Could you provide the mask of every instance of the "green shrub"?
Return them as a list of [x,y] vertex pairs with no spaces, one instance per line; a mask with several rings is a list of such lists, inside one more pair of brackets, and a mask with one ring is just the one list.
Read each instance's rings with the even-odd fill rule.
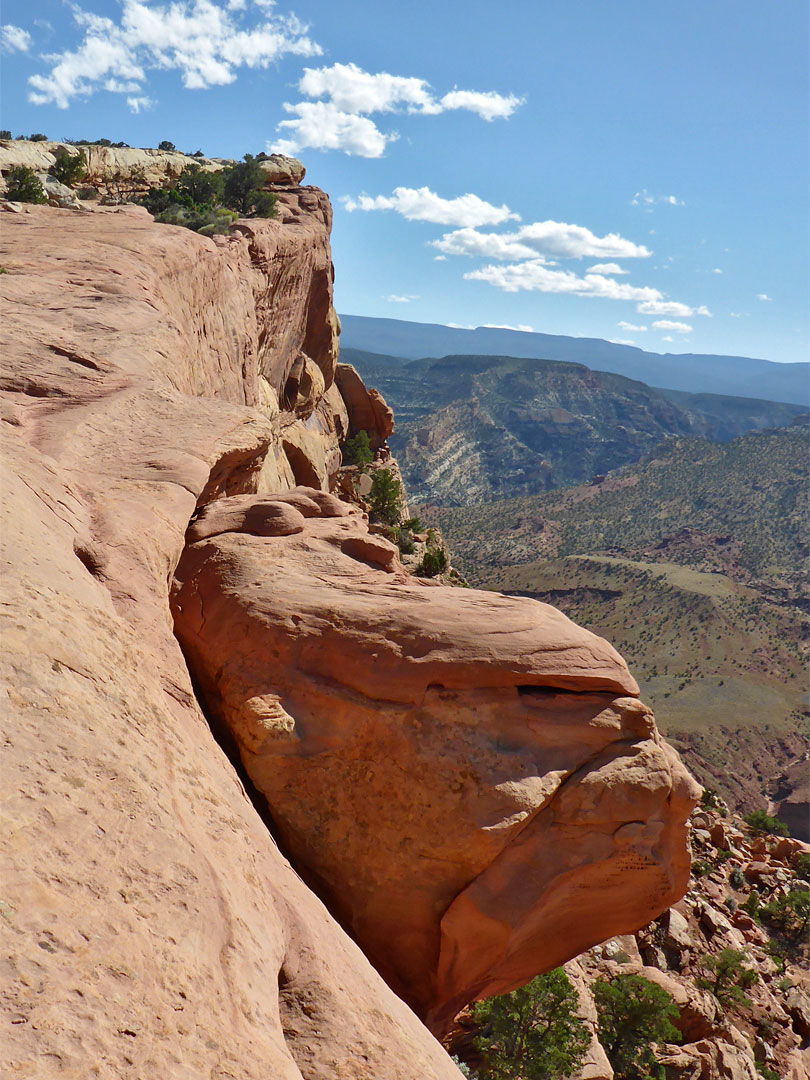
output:
[[402,491],[400,482],[389,469],[379,469],[374,473],[371,490],[368,499],[369,518],[373,522],[378,522],[394,526],[398,525],[401,520],[401,511]]
[[94,187],[86,186],[78,189],[77,196],[80,200],[90,201],[91,200],[96,200],[99,196],[98,192]]
[[175,190],[181,195],[187,195],[193,204],[207,204],[213,207],[222,201],[224,182],[223,173],[203,170],[201,166],[195,164],[186,167],[176,181]]
[[7,140],[11,140],[12,136],[11,135],[11,131],[7,129],[2,129],[0,132],[0,139]]
[[558,968],[535,978],[525,986],[508,994],[486,1000],[475,1005],[473,1015],[481,1030],[475,1041],[476,1048],[482,1056],[483,1063],[478,1072],[479,1080],[550,1080],[571,1076],[581,1064],[589,1043],[588,1029],[577,1014],[578,1002],[576,992],[562,969]]
[[166,152],[172,152],[176,151],[176,147],[174,143],[165,139],[158,144],[158,150]]
[[810,918],[810,891],[803,889],[795,889],[761,906],[759,911],[761,919],[780,930],[789,941],[796,943],[805,941]]
[[6,176],[7,191],[5,197],[10,201],[39,204],[45,204],[47,200],[42,184],[32,169],[21,165],[12,167]]
[[448,558],[446,550],[437,538],[435,533],[432,529],[428,534],[428,540],[423,557],[416,570],[417,576],[433,577],[445,571],[448,565]]
[[342,458],[344,464],[357,466],[363,469],[374,460],[374,454],[371,449],[369,436],[367,430],[361,429],[356,435],[346,440],[344,444]]
[[222,207],[212,208],[190,207],[175,203],[155,215],[155,222],[181,226],[207,236],[228,234],[231,224],[237,215],[232,211]]
[[277,200],[274,194],[262,190],[267,175],[252,155],[246,154],[243,161],[224,170],[224,191],[223,200],[226,206],[237,211],[243,216],[271,217],[275,215],[276,204]]
[[47,141],[48,138],[47,135],[40,133],[35,133],[28,136],[28,141],[32,142]]
[[793,863],[793,869],[795,877],[802,880],[810,880],[810,854],[802,852],[796,858]]
[[620,975],[609,981],[597,979],[592,988],[597,1010],[599,1039],[613,1068],[616,1080],[637,1080],[641,1078],[663,1078],[664,1070],[656,1060],[654,1046],[667,1042],[680,1042],[680,1035],[672,1022],[679,1014],[672,996],[648,980],[636,975]]
[[698,859],[693,860],[691,870],[692,876],[696,879],[702,878],[712,871],[712,865],[705,859],[698,858]]
[[60,182],[69,186],[74,184],[86,174],[86,159],[83,149],[77,154],[71,154],[63,147],[58,147],[54,152],[55,161],[49,172]]
[[757,972],[745,966],[745,954],[730,948],[724,948],[715,956],[707,955],[702,958],[701,963],[704,969],[710,971],[712,976],[695,979],[699,987],[710,991],[725,1008],[736,1004],[751,1004],[744,991],[758,981]]
[[741,888],[745,885],[746,881],[745,875],[740,867],[733,867],[729,874],[729,881],[732,887],[739,890]]
[[758,833],[785,836],[789,834],[788,827],[776,818],[768,814],[763,809],[758,809],[744,816],[744,820],[749,827]]

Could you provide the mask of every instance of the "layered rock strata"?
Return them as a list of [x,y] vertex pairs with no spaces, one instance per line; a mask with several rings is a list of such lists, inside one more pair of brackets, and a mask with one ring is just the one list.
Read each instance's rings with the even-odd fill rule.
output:
[[[0,287],[5,303],[2,388],[3,480],[3,791],[8,825],[0,909],[8,942],[1,992],[11,1024],[2,1052],[5,1071],[21,1076],[64,1075],[408,1080],[457,1076],[451,1061],[281,856],[270,829],[277,830],[308,876],[394,986],[439,1029],[468,996],[506,988],[600,938],[646,922],[685,885],[684,819],[695,790],[659,737],[619,656],[542,605],[416,583],[401,570],[396,549],[329,493],[340,463],[339,442],[351,429],[349,405],[335,383],[338,323],[332,307],[328,199],[315,189],[293,187],[280,195],[277,221],[239,221],[229,237],[210,239],[154,221],[132,206],[87,213],[36,207],[3,220]],[[233,732],[272,805],[272,823],[256,809],[207,724],[172,624],[168,589],[176,574],[175,612],[211,716],[236,714]],[[209,668],[212,626],[195,621],[201,594],[231,633],[221,679]]]

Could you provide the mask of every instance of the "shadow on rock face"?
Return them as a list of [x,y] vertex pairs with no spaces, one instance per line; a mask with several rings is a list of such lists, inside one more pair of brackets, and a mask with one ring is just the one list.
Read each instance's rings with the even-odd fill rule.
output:
[[217,500],[198,515],[176,574],[172,600],[176,632],[209,709],[232,730],[249,776],[266,798],[288,851],[321,887],[324,898],[394,989],[440,1033],[462,1006],[474,998],[507,991],[598,942],[644,925],[682,895],[690,874],[685,821],[700,791],[659,733],[622,659],[608,643],[575,625],[557,610],[532,600],[422,583],[402,570],[395,550],[369,553],[372,539],[361,516],[322,494],[298,488],[289,494]]

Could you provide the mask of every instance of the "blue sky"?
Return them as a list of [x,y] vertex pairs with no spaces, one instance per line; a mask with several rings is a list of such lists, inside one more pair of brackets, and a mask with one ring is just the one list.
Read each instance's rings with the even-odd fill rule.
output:
[[631,342],[654,351],[731,353],[784,361],[808,359],[808,6],[805,0],[617,0],[510,0],[509,4],[414,0],[406,4],[310,0],[292,5],[255,0],[126,0],[6,1],[3,13],[3,128],[57,138],[108,138],[146,147],[168,138],[181,149],[228,157],[277,147],[304,160],[309,181],[333,197],[337,307],[342,312],[471,326],[492,324]]

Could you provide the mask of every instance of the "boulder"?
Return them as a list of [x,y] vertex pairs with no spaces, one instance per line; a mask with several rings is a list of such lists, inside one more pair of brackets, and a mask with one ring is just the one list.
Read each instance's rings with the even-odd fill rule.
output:
[[[189,544],[177,568],[173,597],[176,632],[208,707],[232,732],[253,782],[265,797],[285,845],[394,988],[440,1033],[462,1006],[477,997],[505,992],[610,936],[637,930],[682,894],[689,871],[684,822],[700,791],[660,737],[622,660],[608,644],[537,601],[421,583],[400,571],[393,546],[370,534],[362,517],[306,517],[304,532],[271,538],[228,532]],[[262,720],[280,705],[285,716],[276,727]]]
[[349,434],[353,435],[362,430],[367,431],[372,449],[377,450],[383,445],[394,430],[394,419],[392,410],[388,407],[379,392],[372,388],[366,388],[354,367],[348,364],[339,363],[337,367],[336,376],[337,385],[347,406],[350,427]]

